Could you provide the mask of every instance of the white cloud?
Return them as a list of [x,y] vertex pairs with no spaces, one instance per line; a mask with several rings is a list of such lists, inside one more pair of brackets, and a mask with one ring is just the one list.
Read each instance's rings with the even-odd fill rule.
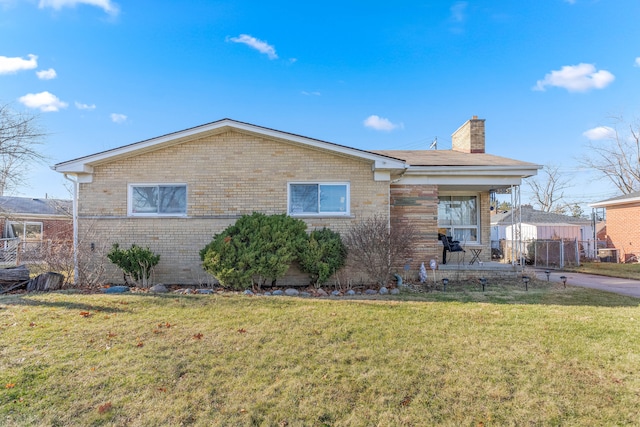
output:
[[576,0],[565,0],[566,3],[571,4],[572,4],[572,5],[576,3]]
[[56,96],[47,91],[35,94],[30,93],[19,98],[18,101],[29,108],[39,109],[43,112],[55,112],[67,107],[67,103],[62,101]]
[[309,96],[321,96],[321,93],[318,91],[313,91],[311,92],[305,91],[300,92],[304,95]]
[[466,10],[469,2],[463,1],[458,1],[450,8],[451,14],[451,21],[459,23],[466,21]]
[[49,80],[54,79],[58,76],[56,72],[53,68],[49,68],[51,69],[38,71],[37,70],[36,74],[39,79],[44,80]]
[[65,7],[75,7],[79,4],[94,6],[98,7],[102,9],[107,13],[116,16],[119,12],[119,6],[115,3],[110,0],[40,0],[39,4],[39,8],[43,8],[50,7],[55,10],[59,10]]
[[596,127],[583,132],[583,135],[590,140],[604,140],[611,139],[616,137],[616,132],[613,128],[606,126],[599,126],[601,127]]
[[111,120],[115,123],[116,123],[120,124],[125,122],[127,120],[127,116],[123,114],[115,113],[111,113],[110,116]]
[[637,57],[635,60],[634,66],[635,65],[636,67],[640,67],[640,57]]
[[364,126],[375,130],[382,131],[391,131],[397,128],[402,128],[404,127],[402,123],[398,124],[394,124],[386,118],[383,118],[376,115],[371,115],[363,121]]
[[261,53],[265,54],[271,59],[277,59],[278,57],[276,53],[275,48],[264,41],[255,38],[249,35],[242,34],[238,37],[232,37],[227,39],[230,41],[236,43],[240,43],[245,44],[257,50]]
[[0,56],[0,74],[11,74],[23,70],[33,69],[37,67],[37,56],[32,54],[28,54],[28,59],[24,59],[20,57],[10,57]]
[[80,110],[93,110],[97,107],[96,106],[95,104],[86,104],[75,101],[75,107]]
[[615,80],[615,76],[608,71],[604,70],[597,71],[593,64],[582,63],[572,66],[564,66],[559,70],[554,70],[547,74],[543,80],[538,80],[533,90],[544,91],[547,86],[552,86],[564,88],[571,92],[585,92],[594,89],[603,89]]

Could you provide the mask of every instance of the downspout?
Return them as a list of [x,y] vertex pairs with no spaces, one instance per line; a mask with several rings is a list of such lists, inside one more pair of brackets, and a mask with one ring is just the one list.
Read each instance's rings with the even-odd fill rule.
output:
[[73,247],[74,269],[74,278],[73,282],[76,286],[78,283],[78,276],[79,272],[78,265],[78,181],[71,178],[65,173],[63,177],[73,183],[73,199],[72,208],[73,230]]

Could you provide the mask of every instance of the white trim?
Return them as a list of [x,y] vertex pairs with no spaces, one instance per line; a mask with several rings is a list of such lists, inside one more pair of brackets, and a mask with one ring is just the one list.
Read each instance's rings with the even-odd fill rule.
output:
[[[178,183],[174,182],[150,183],[137,183],[129,183],[127,191],[127,216],[130,217],[155,218],[160,217],[186,217],[188,210],[188,185],[182,182]],[[163,186],[172,187],[185,187],[185,213],[133,213],[133,187],[161,187]]]
[[[23,236],[21,237],[21,241],[26,242],[31,241],[35,241],[34,239],[28,240],[26,236],[27,235],[26,230],[27,225],[40,225],[40,237],[39,241],[43,241],[44,227],[43,222],[35,221],[28,221],[18,220],[14,221],[10,220],[5,223],[5,233],[9,235],[8,231],[12,224],[22,224],[22,230]],[[19,236],[13,236],[17,238]]]
[[[349,217],[351,213],[350,207],[351,203],[350,190],[350,182],[342,181],[293,181],[287,183],[287,215],[294,217]],[[346,212],[324,212],[312,213],[308,212],[294,213],[291,212],[291,185],[316,185],[320,186],[324,185],[345,186],[346,188]]]

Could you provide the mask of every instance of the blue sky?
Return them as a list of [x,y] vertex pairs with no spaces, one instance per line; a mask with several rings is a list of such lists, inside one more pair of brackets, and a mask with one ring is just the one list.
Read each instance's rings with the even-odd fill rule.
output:
[[[34,169],[28,187],[20,188],[16,194],[35,197],[69,197],[62,176],[48,169],[51,164],[225,118],[229,118],[363,149],[426,149],[437,136],[439,149],[451,148],[450,134],[474,114],[486,120],[487,152],[541,164],[555,164],[576,185],[568,192],[579,202],[595,202],[618,194],[612,185],[578,166],[577,160],[590,141],[597,143],[612,128],[611,115],[622,115],[629,119],[640,117],[640,0],[554,0],[524,1],[502,0],[361,2],[357,1],[208,1],[0,0],[0,101],[37,114],[49,135],[43,148],[52,161]],[[528,198],[524,185],[523,202]]]

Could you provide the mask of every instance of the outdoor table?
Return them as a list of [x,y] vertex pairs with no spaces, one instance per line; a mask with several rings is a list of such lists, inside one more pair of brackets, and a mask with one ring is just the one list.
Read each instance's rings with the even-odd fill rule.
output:
[[469,265],[473,265],[476,261],[478,264],[480,263],[479,256],[482,250],[481,248],[479,249],[470,249],[470,250],[472,254],[472,258],[469,264]]

